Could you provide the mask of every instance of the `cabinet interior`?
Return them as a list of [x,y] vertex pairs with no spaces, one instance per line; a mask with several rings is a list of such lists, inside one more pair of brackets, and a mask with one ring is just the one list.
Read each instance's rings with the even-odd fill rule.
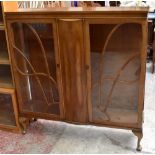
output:
[[90,24],[89,27],[90,38],[91,60],[91,89],[92,115],[93,121],[98,122],[107,121],[123,123],[137,123],[138,119],[139,84],[140,80],[140,72],[141,68],[140,64],[140,55],[142,39],[142,33],[141,24],[127,23],[125,24]]

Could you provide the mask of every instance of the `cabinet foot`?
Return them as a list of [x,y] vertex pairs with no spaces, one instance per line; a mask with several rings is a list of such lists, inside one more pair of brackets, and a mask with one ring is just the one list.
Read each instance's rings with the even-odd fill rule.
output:
[[35,118],[33,118],[29,121],[32,122],[36,122],[38,120]]
[[22,134],[26,134],[26,130],[22,130]]
[[22,134],[26,134],[26,130],[28,125],[29,125],[29,119],[23,117],[19,117],[19,122],[22,132]]
[[139,151],[143,150],[142,149],[142,147],[140,143],[143,136],[143,132],[141,128],[140,130],[132,130],[132,132],[133,132],[136,137],[137,135],[138,141],[137,142],[137,146],[136,150]]
[[138,145],[136,149],[138,151],[142,151],[142,146],[140,145]]

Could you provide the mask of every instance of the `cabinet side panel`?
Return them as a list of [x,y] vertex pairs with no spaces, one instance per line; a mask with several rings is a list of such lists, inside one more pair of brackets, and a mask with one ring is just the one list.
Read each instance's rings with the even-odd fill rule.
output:
[[84,59],[84,55],[83,34],[83,25],[82,20],[78,19],[74,20],[75,19],[60,19],[58,22],[59,43],[60,45],[61,65],[62,69],[63,83],[64,98],[65,110],[66,120],[69,121],[80,122],[82,123],[87,121],[87,107],[86,103],[85,84],[85,74]]

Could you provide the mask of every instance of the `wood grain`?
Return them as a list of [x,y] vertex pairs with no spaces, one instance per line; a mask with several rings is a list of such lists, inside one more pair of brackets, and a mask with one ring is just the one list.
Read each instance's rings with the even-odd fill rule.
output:
[[58,22],[59,43],[60,49],[61,64],[62,68],[63,84],[64,97],[65,111],[65,116],[66,120],[77,122],[86,122],[87,118],[87,106],[86,102],[85,81],[85,75],[84,54],[83,33],[83,24],[81,19],[76,20],[72,19],[73,20],[60,19]]

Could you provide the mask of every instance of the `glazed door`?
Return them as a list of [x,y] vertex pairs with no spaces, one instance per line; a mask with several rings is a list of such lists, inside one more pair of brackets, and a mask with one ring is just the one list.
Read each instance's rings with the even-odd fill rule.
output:
[[129,127],[137,126],[140,118],[138,117],[142,109],[143,103],[143,97],[144,83],[143,79],[145,67],[145,57],[146,57],[144,49],[145,43],[144,45],[142,26],[140,23],[134,23],[130,22],[122,23],[118,23],[114,20],[112,24],[109,23],[113,20],[109,20],[105,25],[104,22],[92,22],[88,23],[87,36],[90,40],[90,44],[87,48],[89,52],[89,57],[88,63],[90,66],[90,71],[88,74],[89,96],[88,94],[89,108],[89,117],[91,122],[96,123]]
[[20,112],[22,114],[31,115],[34,117],[49,117],[54,117],[59,118],[62,114],[62,104],[61,87],[60,89],[61,82],[60,73],[59,56],[57,48],[57,43],[55,21],[47,22],[34,22],[36,23],[28,22],[21,22],[17,22],[13,22],[9,24],[11,31],[9,34],[12,35],[12,40],[10,40],[11,55],[13,63],[13,67],[16,87]]

